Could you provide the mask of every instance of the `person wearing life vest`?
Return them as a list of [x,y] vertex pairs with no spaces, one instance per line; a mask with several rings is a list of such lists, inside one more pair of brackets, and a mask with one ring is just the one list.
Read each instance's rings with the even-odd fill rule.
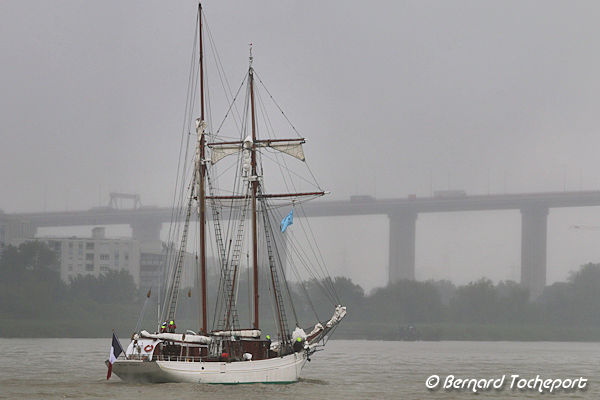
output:
[[162,323],[160,329],[160,333],[166,333],[167,331],[167,323],[166,321]]
[[175,333],[176,326],[174,321],[172,320],[170,320],[168,326],[168,332],[171,333]]
[[294,342],[293,347],[294,352],[298,352],[302,350],[304,346],[303,345],[303,341],[301,337],[297,337],[296,341]]

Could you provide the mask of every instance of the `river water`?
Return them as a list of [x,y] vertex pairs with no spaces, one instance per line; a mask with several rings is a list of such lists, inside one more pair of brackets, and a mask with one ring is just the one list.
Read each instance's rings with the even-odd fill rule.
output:
[[[521,378],[534,379],[540,374],[540,380],[560,379],[562,384],[570,384],[566,379],[583,378],[588,380],[585,389],[567,390],[562,389],[549,396],[554,399],[600,398],[600,343],[508,342],[401,342],[331,340],[324,351],[314,355],[303,371],[303,379],[296,384],[278,385],[254,384],[250,385],[148,384],[126,384],[115,376],[106,382],[106,368],[104,364],[110,345],[110,338],[104,339],[0,339],[0,398],[14,399],[196,399],[392,399],[537,398],[547,398],[549,394],[540,394],[539,388],[520,390],[516,388]],[[436,378],[431,375],[439,376],[441,386],[450,374],[457,378],[490,379],[506,378],[501,389],[478,389],[478,395],[469,389],[427,389],[426,380],[435,383]],[[511,375],[516,375],[514,386],[511,390]]]

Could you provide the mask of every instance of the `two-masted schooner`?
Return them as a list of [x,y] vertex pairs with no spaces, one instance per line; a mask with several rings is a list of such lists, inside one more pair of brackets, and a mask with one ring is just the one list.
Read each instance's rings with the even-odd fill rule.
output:
[[[278,156],[292,157],[304,163],[303,137],[287,138],[263,138],[258,134],[257,123],[256,75],[251,49],[249,67],[241,86],[246,88],[246,97],[240,119],[239,137],[225,138],[209,131],[206,116],[204,51],[203,46],[203,26],[205,22],[201,5],[198,6],[196,63],[192,63],[197,74],[193,80],[199,88],[200,117],[195,120],[196,141],[191,167],[183,173],[192,176],[181,180],[181,211],[185,222],[179,224],[178,243],[169,257],[161,312],[157,326],[175,320],[182,283],[183,267],[188,241],[191,219],[198,217],[198,256],[199,318],[197,331],[178,332],[168,327],[159,328],[153,333],[143,330],[136,331],[124,354],[113,363],[112,372],[126,381],[217,383],[284,383],[297,381],[303,367],[311,355],[322,347],[329,336],[346,314],[346,308],[334,301],[328,319],[314,322],[303,330],[293,309],[294,321],[288,321],[289,308],[295,303],[284,298],[290,295],[276,236],[283,234],[291,220],[291,213],[281,227],[275,225],[272,213],[278,206],[275,202],[286,202],[296,207],[306,200],[325,195],[324,190],[284,193],[269,193],[265,191],[262,155],[268,151]],[[261,331],[259,315],[259,271],[268,283],[277,337],[272,339]],[[244,254],[247,254],[252,296],[249,326],[242,326],[237,307],[239,283]],[[212,327],[208,325],[207,285],[208,241],[211,234],[212,252],[219,278],[215,307]],[[234,183],[226,193],[214,187],[216,164],[227,157],[234,160],[231,169]],[[232,112],[237,95],[233,96],[227,115]],[[321,282],[334,291],[330,278]],[[304,265],[310,267],[310,262],[303,260]],[[189,111],[190,123],[193,118]]]

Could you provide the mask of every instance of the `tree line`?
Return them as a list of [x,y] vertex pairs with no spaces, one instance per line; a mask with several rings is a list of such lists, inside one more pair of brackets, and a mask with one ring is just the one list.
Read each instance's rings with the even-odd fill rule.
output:
[[[485,278],[463,285],[456,285],[448,281],[402,281],[367,292],[348,278],[337,277],[328,282],[313,280],[287,285],[291,294],[289,319],[297,319],[302,327],[309,328],[317,321],[326,322],[333,312],[331,295],[322,287],[333,286],[340,300],[348,309],[347,317],[338,330],[339,337],[358,338],[401,339],[407,327],[415,327],[422,337],[431,339],[456,338],[519,338],[527,331],[531,338],[589,339],[600,333],[600,264],[590,263],[582,266],[565,281],[547,286],[538,298],[532,299],[527,289],[513,281],[493,282]],[[0,257],[0,330],[0,336],[12,336],[7,327],[25,323],[41,335],[92,336],[98,329],[110,331],[110,324],[121,326],[130,331],[136,322],[148,288],[136,289],[133,278],[127,271],[111,271],[98,277],[81,275],[67,283],[60,279],[59,262],[55,253],[42,242],[28,242],[17,247],[7,246]],[[181,291],[179,318],[197,322],[197,292],[186,288]],[[251,320],[250,287],[243,272],[240,276],[238,305],[241,320]],[[273,311],[268,299],[272,294],[264,284],[260,298],[261,316],[267,316]],[[156,313],[150,312],[145,321],[155,325]],[[561,330],[562,335],[546,336],[548,330]],[[216,294],[214,285],[209,287],[210,298]],[[211,310],[209,321],[214,318],[215,311]],[[72,321],[69,325],[57,321]]]
[[29,241],[17,247],[8,246],[4,249],[0,258],[0,319],[38,319],[45,320],[65,317],[74,318],[110,312],[108,305],[120,305],[138,302],[139,297],[132,276],[126,271],[111,271],[98,277],[80,275],[67,284],[60,279],[59,261],[55,252],[42,242]]
[[570,326],[574,325],[587,326],[600,326],[600,264],[588,263],[571,273],[566,282],[557,282],[546,287],[538,298],[532,299],[528,290],[517,282],[511,281],[501,281],[495,284],[491,280],[484,278],[462,285],[456,285],[446,280],[413,281],[403,280],[385,287],[377,288],[367,295],[360,286],[352,283],[351,279],[340,277],[333,279],[336,289],[349,307],[348,319],[363,322],[385,321],[406,324],[445,322],[476,323],[482,324],[491,323],[534,323]]

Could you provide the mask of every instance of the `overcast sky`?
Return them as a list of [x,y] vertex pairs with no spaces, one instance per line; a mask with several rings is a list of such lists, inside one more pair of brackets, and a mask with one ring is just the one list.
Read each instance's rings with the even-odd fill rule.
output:
[[[235,87],[247,67],[248,42],[254,43],[255,67],[296,126],[309,140],[306,149],[308,161],[320,182],[338,200],[354,194],[370,194],[380,198],[430,195],[433,189],[463,189],[472,194],[600,189],[598,119],[600,79],[600,3],[592,1],[207,1],[203,4],[228,77]],[[172,194],[195,23],[196,1],[5,1],[0,2],[0,181],[0,208],[6,212],[85,209],[108,203],[109,191],[139,192],[145,205],[169,205]],[[418,218],[417,276],[421,278],[452,278],[461,283],[485,275],[495,279],[518,279],[520,259],[520,218],[518,212],[425,215]],[[322,224],[322,229],[341,239],[328,247],[332,271],[348,274],[369,288],[384,283],[387,275],[387,219],[383,217]],[[600,232],[576,232],[568,227],[574,224],[600,225],[600,210],[551,210],[549,223],[548,280],[564,279],[568,271],[587,261],[600,261]],[[356,236],[345,238],[346,226],[361,227]],[[364,242],[365,251],[356,252],[356,240]]]

